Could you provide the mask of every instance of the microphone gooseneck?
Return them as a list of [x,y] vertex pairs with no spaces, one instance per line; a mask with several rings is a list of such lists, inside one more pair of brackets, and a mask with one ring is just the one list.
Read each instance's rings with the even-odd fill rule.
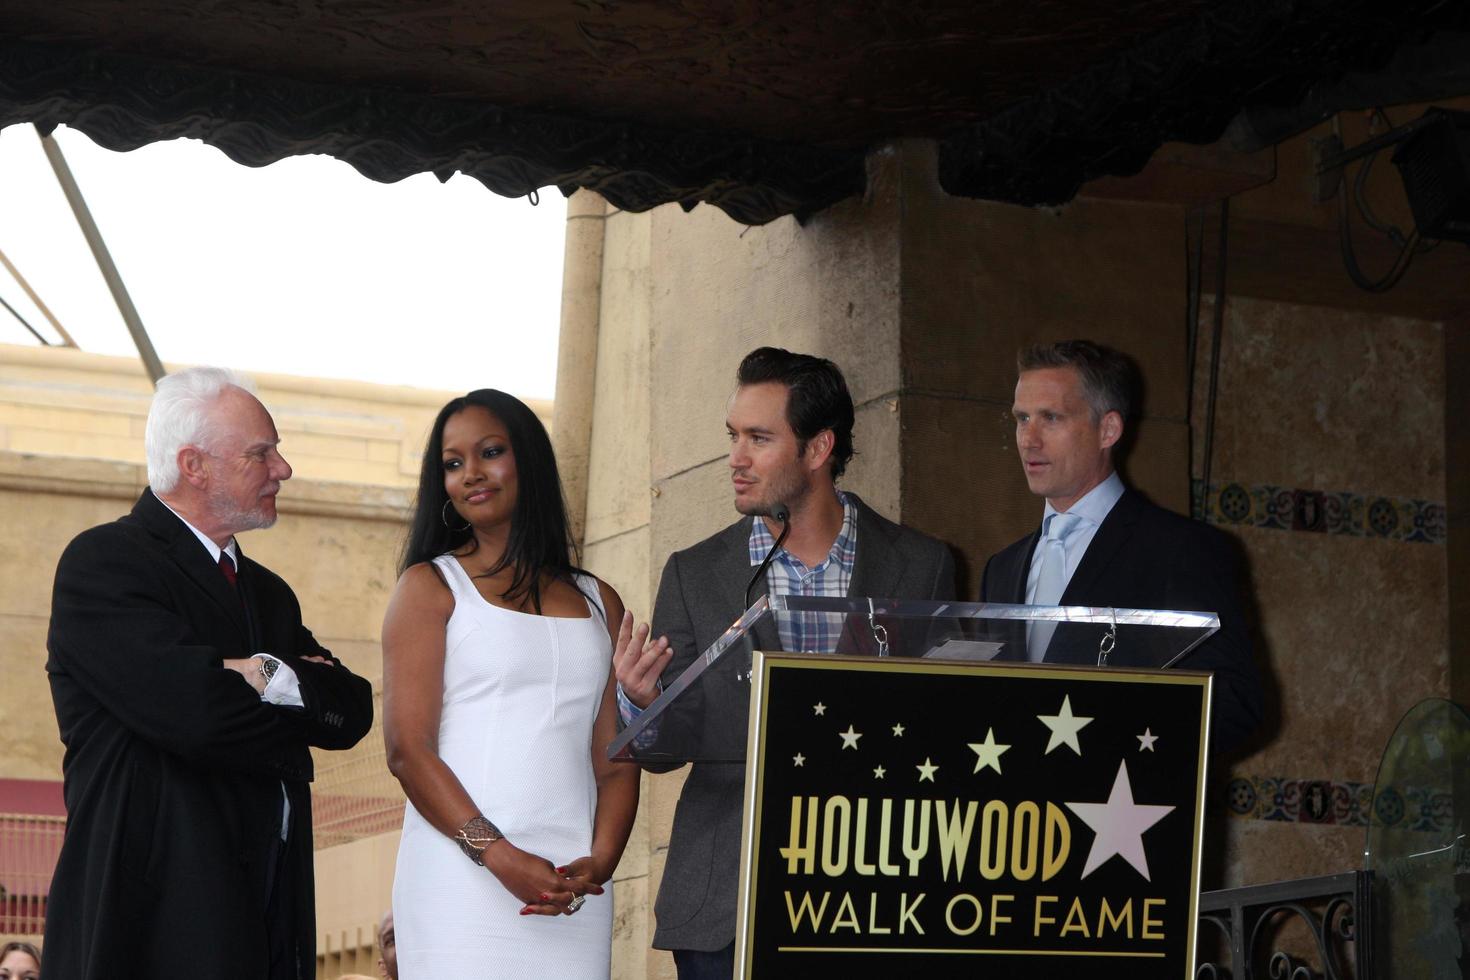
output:
[[778,521],[782,524],[782,528],[774,543],[750,580],[745,590],[743,610],[748,609],[751,603],[751,590],[762,578],[777,552],[781,548],[789,533],[791,527],[789,510],[784,504],[778,503],[771,508],[769,516]]

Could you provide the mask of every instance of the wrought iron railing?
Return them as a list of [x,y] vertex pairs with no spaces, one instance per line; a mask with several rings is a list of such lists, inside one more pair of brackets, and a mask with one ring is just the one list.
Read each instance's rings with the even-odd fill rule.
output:
[[60,816],[0,813],[0,939],[15,936],[39,936],[43,933],[47,895],[65,830],[65,818]]
[[1319,976],[1332,980],[1373,980],[1372,871],[1353,872],[1201,893],[1196,980],[1248,980],[1258,977],[1276,980],[1310,980]]

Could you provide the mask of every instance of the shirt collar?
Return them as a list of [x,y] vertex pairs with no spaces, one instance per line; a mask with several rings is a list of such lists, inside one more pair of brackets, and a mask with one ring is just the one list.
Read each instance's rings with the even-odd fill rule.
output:
[[212,539],[197,528],[160,497],[155,494],[155,498],[161,503],[190,530],[207,550],[213,563],[218,564],[221,552],[228,554],[237,571],[239,567],[239,558],[235,537],[231,537],[223,550]]
[[[850,562],[855,558],[856,526],[857,508],[850,495],[839,490],[835,492],[843,508],[843,519],[841,527],[827,558]],[[756,516],[752,521],[752,527],[748,545],[749,560],[752,566],[759,565],[770,551],[775,541],[764,520]]]
[[[1124,493],[1125,488],[1118,474],[1115,470],[1102,482],[1082,496],[1067,512],[1076,516],[1082,521],[1096,526],[1101,524]],[[1049,501],[1044,506],[1043,527],[1047,518],[1058,512]]]

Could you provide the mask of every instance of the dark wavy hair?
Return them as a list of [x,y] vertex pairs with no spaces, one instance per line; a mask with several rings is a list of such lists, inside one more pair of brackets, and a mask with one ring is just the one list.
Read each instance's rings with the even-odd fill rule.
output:
[[823,430],[830,429],[835,437],[830,460],[833,481],[841,476],[854,453],[852,434],[854,422],[854,407],[841,370],[831,360],[771,347],[763,347],[752,351],[743,359],[737,371],[737,382],[741,386],[777,381],[787,387],[786,419],[798,440],[799,453],[804,454],[807,441]]
[[448,419],[471,406],[480,406],[495,415],[506,427],[516,468],[518,491],[505,553],[484,575],[493,575],[509,567],[515,569],[511,585],[501,596],[509,601],[528,596],[536,612],[541,611],[540,584],[545,574],[576,585],[573,575],[582,571],[575,563],[575,547],[570,535],[563,493],[552,445],[542,421],[521,400],[496,389],[479,389],[446,403],[435,419],[425,449],[410,529],[398,563],[400,573],[414,565],[456,550],[474,539],[472,529],[453,510],[446,492],[442,459],[444,429]]

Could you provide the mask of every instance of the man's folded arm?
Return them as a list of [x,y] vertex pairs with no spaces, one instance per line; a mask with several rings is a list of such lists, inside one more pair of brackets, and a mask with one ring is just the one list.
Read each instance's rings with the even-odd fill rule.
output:
[[[303,703],[300,711],[293,714],[291,723],[297,725],[306,744],[329,750],[347,749],[356,744],[370,730],[373,714],[373,696],[370,682],[352,673],[315,640],[308,628],[301,625],[289,664],[295,670]],[[325,664],[303,658],[316,657],[325,659]]]
[[243,771],[280,773],[302,746],[298,728],[287,718],[288,710],[266,703],[239,673],[223,668],[221,650],[196,640],[188,623],[161,598],[168,591],[148,566],[119,557],[132,542],[97,542],[97,535],[82,535],[66,550],[58,566],[48,647],[51,659],[47,669],[64,673],[130,731],[174,755]]

